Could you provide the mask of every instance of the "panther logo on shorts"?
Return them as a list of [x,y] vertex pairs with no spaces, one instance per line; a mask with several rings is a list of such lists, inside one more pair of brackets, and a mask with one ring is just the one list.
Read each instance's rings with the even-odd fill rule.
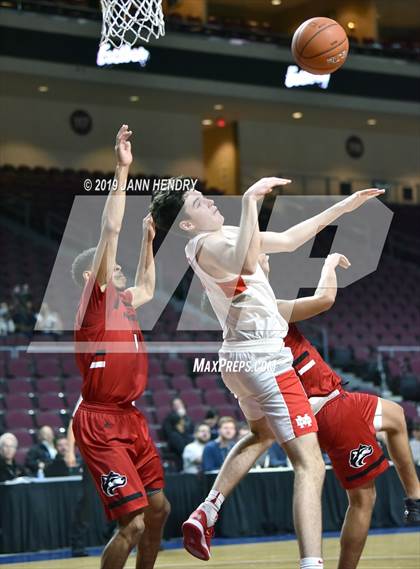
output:
[[127,477],[111,470],[107,475],[101,475],[101,486],[103,491],[107,496],[112,497],[115,495],[115,491],[120,487],[124,487],[127,483]]
[[361,443],[358,448],[350,451],[349,463],[352,468],[361,468],[365,466],[365,462],[366,458],[373,454],[373,446],[364,444]]

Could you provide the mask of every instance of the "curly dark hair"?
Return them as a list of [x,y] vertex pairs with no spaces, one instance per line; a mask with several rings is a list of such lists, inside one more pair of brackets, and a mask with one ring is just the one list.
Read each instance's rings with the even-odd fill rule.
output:
[[86,270],[90,270],[92,266],[96,250],[96,247],[95,247],[82,251],[74,260],[71,269],[71,274],[74,282],[78,285],[83,288],[84,284],[83,274]]
[[153,194],[152,201],[149,208],[156,226],[161,229],[167,232],[171,230],[178,233],[183,234],[182,230],[174,226],[174,223],[177,217],[184,205],[185,191],[180,191],[172,189],[174,190],[158,191]]

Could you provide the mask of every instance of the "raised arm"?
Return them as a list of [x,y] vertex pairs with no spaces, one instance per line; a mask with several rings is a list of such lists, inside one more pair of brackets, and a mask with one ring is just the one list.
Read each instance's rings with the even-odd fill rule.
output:
[[117,162],[113,185],[108,197],[103,211],[101,225],[101,235],[96,250],[93,263],[93,272],[103,291],[111,278],[115,266],[118,241],[125,210],[125,189],[130,165],[132,161],[131,144],[129,140],[132,134],[127,125],[122,125],[117,135],[116,140],[115,150]]
[[267,253],[290,252],[297,249],[313,237],[324,228],[346,213],[350,213],[370,200],[383,194],[386,190],[372,188],[356,192],[317,215],[294,226],[283,232],[261,232],[261,252]]
[[143,235],[138,265],[136,273],[134,286],[128,289],[132,293],[133,299],[132,303],[135,309],[149,301],[153,298],[155,287],[155,266],[153,252],[153,240],[155,236],[155,228],[152,215],[148,214],[143,221]]
[[249,188],[242,197],[242,210],[238,236],[233,244],[220,235],[212,237],[205,242],[200,253],[200,264],[208,273],[218,276],[215,272],[222,270],[237,274],[253,274],[257,267],[260,252],[261,240],[258,222],[257,202],[262,199],[277,186],[289,184],[291,180],[273,177],[261,179]]
[[313,296],[305,297],[294,300],[277,300],[278,309],[282,316],[289,322],[295,322],[308,319],[328,310],[332,307],[335,301],[337,292],[337,281],[336,270],[339,266],[346,269],[351,265],[348,259],[343,255],[335,253],[329,255],[325,261],[317,288]]

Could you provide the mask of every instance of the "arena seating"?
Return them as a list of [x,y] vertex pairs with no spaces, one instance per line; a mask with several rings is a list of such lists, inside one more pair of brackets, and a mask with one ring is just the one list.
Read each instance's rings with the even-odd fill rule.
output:
[[[272,44],[286,47],[290,47],[290,36],[275,33],[268,22],[264,21],[224,18],[209,16],[206,22],[196,17],[182,15],[172,10],[166,17],[166,29],[169,31],[210,36],[217,36],[229,39]],[[45,0],[0,0],[0,7],[25,10],[91,20],[100,20],[99,3],[94,0],[63,0],[59,1]],[[368,37],[360,41],[354,37],[350,37],[350,47],[352,52],[362,54],[415,60],[420,61],[420,42],[403,40],[397,37],[392,39],[380,40]]]
[[[14,360],[9,353],[1,352],[0,408],[3,430],[9,430],[15,433],[19,441],[18,461],[23,458],[29,446],[33,445],[35,429],[45,424],[50,424],[56,430],[64,432],[80,393],[81,383],[80,376],[75,374],[73,355],[39,355],[33,356],[22,353]],[[161,446],[165,447],[160,429],[162,422],[168,414],[171,401],[175,395],[181,395],[187,406],[189,414],[195,422],[203,419],[206,411],[211,406],[216,406],[222,415],[231,415],[239,420],[243,419],[233,397],[222,384],[218,376],[205,377],[206,385],[212,384],[211,391],[202,389],[203,377],[198,376],[198,382],[190,373],[192,366],[191,358],[179,358],[167,358],[166,363],[171,370],[184,369],[185,375],[178,376],[169,372],[159,375],[151,373],[148,388],[138,405],[147,418],[156,441]],[[150,359],[150,368],[157,370],[162,362],[153,355]]]
[[[416,292],[420,278],[418,264],[390,255],[391,249],[387,244],[386,251],[376,272],[339,293],[334,309],[316,319],[313,323],[327,330],[333,364],[342,370],[355,372],[360,378],[379,383],[376,359],[376,348],[381,345],[402,346],[420,345],[420,301]],[[54,260],[54,251],[40,242],[27,247],[28,235],[46,234],[45,213],[53,202],[55,213],[65,218],[70,209],[80,177],[102,177],[104,173],[77,172],[70,170],[2,166],[0,174],[8,214],[25,199],[28,209],[23,219],[16,216],[19,232],[13,232],[4,227],[0,228],[0,238],[3,245],[3,269],[0,275],[0,301],[8,301],[15,283],[30,282],[35,309],[39,308]],[[80,393],[81,380],[72,355],[32,355],[14,351],[16,347],[28,345],[28,335],[14,334],[1,338],[4,351],[0,351],[0,431],[11,430],[17,434],[20,444],[18,460],[22,458],[33,439],[35,429],[46,422],[55,428],[64,430]],[[221,415],[241,416],[237,403],[223,385],[218,374],[193,374],[192,369],[192,356],[163,357],[151,353],[148,389],[138,404],[149,419],[153,435],[164,452],[165,446],[160,427],[169,410],[170,401],[174,395],[181,395],[188,407],[188,413],[194,421],[200,421],[209,407],[216,407]],[[407,418],[413,422],[418,416],[420,373],[420,352],[397,352],[384,355],[388,384],[394,393],[408,400],[402,402]],[[155,331],[144,335],[157,341],[175,337],[179,306],[178,301],[169,305]],[[418,210],[415,206],[397,206],[399,222],[395,229],[410,236]],[[204,340],[220,338],[218,333],[205,332],[199,336]],[[191,332],[181,332],[183,340],[197,339]],[[63,191],[55,192],[58,183]]]

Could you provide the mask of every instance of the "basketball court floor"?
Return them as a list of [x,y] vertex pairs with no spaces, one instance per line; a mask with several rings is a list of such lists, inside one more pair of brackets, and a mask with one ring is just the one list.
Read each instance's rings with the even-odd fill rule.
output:
[[[246,543],[245,542],[234,545],[217,546],[213,548],[213,558],[208,562],[202,562],[190,556],[182,549],[169,549],[160,553],[155,569],[275,569],[296,569],[298,565],[298,553],[296,540]],[[364,553],[358,569],[419,569],[420,557],[420,532],[404,532],[370,535]],[[95,557],[72,559],[56,559],[24,563],[3,564],[0,556],[0,563],[4,569],[99,569],[99,558]],[[336,569],[339,549],[339,538],[326,538],[324,542],[324,549],[325,569]],[[135,557],[131,555],[125,568],[130,569],[135,569]]]

